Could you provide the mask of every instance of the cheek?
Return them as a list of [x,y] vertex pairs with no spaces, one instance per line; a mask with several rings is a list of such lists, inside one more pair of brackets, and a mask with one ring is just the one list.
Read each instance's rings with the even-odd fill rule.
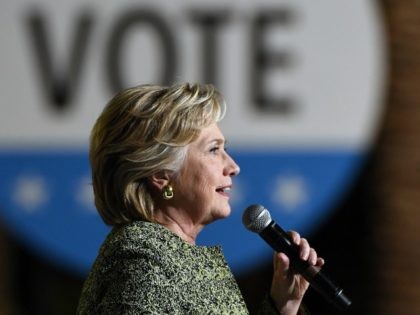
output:
[[198,172],[194,174],[187,174],[190,176],[184,176],[179,179],[178,185],[178,190],[186,200],[189,200],[189,202],[197,202],[201,199],[205,199],[208,194],[209,196],[210,186],[211,188],[209,181],[203,173]]
[[211,183],[205,176],[201,176],[201,178],[197,178],[194,185],[193,190],[200,194],[207,194],[213,190]]
[[217,176],[218,172],[217,167],[212,161],[206,161],[206,163],[195,163],[192,161],[186,164],[190,167],[185,169],[185,173],[180,177],[180,183],[183,187],[186,194],[190,196],[189,199],[193,199],[197,201],[197,199],[205,199],[212,198],[212,193],[216,191],[216,186],[221,184],[217,180]]
[[190,190],[190,195],[194,202],[202,204],[209,203],[214,197],[215,188],[214,184],[208,174],[201,174],[192,179],[190,185],[189,184]]

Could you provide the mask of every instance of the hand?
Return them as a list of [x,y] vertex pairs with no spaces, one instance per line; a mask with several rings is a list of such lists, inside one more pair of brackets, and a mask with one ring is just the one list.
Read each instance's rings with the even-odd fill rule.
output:
[[[270,294],[280,314],[297,314],[300,305],[304,295],[310,284],[300,275],[291,270],[290,265],[290,260],[285,254],[280,252],[281,253],[275,253],[273,259],[274,270]],[[299,234],[294,231],[287,232],[295,244],[299,246],[301,259],[305,260],[311,265],[321,267],[325,264],[324,259],[318,257],[316,252],[309,244],[305,238],[301,238]]]

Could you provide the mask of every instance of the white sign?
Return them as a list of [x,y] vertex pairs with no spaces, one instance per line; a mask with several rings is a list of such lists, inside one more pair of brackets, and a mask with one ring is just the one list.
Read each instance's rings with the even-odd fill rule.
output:
[[[117,80],[121,87],[149,82],[164,83],[212,79],[223,92],[229,102],[229,112],[222,126],[232,143],[240,145],[304,146],[313,145],[363,147],[370,142],[380,114],[384,69],[384,50],[381,26],[374,2],[365,0],[343,1],[329,0],[315,1],[212,1],[211,5],[195,1],[135,1],[97,1],[88,5],[85,1],[16,1],[1,4],[1,105],[0,144],[15,146],[26,145],[86,145],[88,135],[96,117],[115,89],[111,82]],[[56,93],[63,98],[62,111],[54,109]]]
[[[322,222],[352,179],[374,138],[382,110],[382,96],[386,68],[382,26],[375,1],[362,0],[216,1],[87,1],[18,0],[0,3],[1,33],[0,60],[0,200],[1,217],[30,245],[69,266],[84,271],[88,269],[107,230],[93,207],[87,156],[89,133],[102,108],[115,92],[122,88],[143,83],[169,84],[187,81],[214,82],[228,102],[228,112],[221,125],[233,154],[243,170],[235,183],[234,210],[230,218],[209,226],[202,235],[203,242],[221,241],[234,271],[244,270],[266,245],[240,226],[240,210],[252,203],[263,203],[285,225],[303,232],[309,231]],[[236,245],[245,240],[249,246],[242,252]]]

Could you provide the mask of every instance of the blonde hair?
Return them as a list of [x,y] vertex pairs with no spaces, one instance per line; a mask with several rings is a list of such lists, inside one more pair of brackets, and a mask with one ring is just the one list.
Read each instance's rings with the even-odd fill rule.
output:
[[196,139],[202,129],[222,119],[225,112],[225,103],[220,93],[211,85],[190,84],[186,83],[167,87],[152,85],[142,85],[124,90],[115,95],[106,106],[94,125],[91,135],[90,150],[90,159],[96,208],[106,224],[115,225],[126,223],[136,220],[154,221],[154,202],[148,180],[151,175],[163,170],[178,172],[184,160],[188,145]]

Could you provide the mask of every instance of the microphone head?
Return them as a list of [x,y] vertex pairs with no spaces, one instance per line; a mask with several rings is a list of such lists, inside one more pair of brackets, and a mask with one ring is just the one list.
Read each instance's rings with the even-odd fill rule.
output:
[[244,212],[242,217],[242,221],[245,227],[249,230],[253,232],[259,233],[263,231],[267,227],[271,221],[271,216],[268,210],[262,205],[255,204],[247,207]]

